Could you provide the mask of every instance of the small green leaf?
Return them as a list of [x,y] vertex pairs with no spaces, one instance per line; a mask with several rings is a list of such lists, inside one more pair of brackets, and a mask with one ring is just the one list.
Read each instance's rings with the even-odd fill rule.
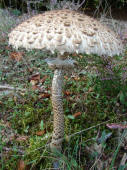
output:
[[125,96],[122,91],[120,94],[120,102],[123,104],[125,104]]
[[25,112],[25,116],[29,116],[31,113],[27,111]]
[[124,165],[120,165],[119,169],[117,170],[123,170],[127,167]]
[[74,120],[75,119],[73,115],[68,115],[67,117],[70,119]]
[[44,129],[44,125],[43,120],[41,120],[40,127],[41,131],[42,130]]
[[25,133],[28,133],[29,126],[27,126],[24,130]]
[[76,104],[77,103],[73,103],[72,106],[73,110],[75,108]]

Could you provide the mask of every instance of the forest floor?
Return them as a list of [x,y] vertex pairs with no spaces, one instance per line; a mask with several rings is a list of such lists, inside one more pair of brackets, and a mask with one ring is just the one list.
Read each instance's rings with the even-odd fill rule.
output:
[[[63,94],[64,98],[65,122],[65,140],[63,145],[65,149],[62,155],[59,155],[62,166],[66,166],[68,170],[75,169],[83,169],[87,170],[96,168],[97,170],[106,169],[117,169],[122,170],[127,167],[127,129],[127,102],[127,49],[126,51],[124,56],[114,56],[115,62],[110,59],[104,61],[104,58],[92,55],[77,55],[73,54],[72,57],[78,61],[79,67],[70,75],[64,75],[65,80],[64,81],[65,85]],[[53,117],[50,99],[51,93],[51,82],[53,74],[46,64],[45,59],[52,56],[39,50],[26,51],[22,50],[17,51],[8,45],[8,33],[18,24],[30,16],[25,15],[17,16],[8,11],[0,9],[0,93],[0,159],[0,169],[5,170],[13,170],[17,169],[24,170],[25,168],[30,169],[50,169],[55,158],[50,152],[46,146],[48,145],[51,139]],[[125,18],[119,20],[102,16],[99,20],[103,23],[107,25],[119,35],[125,46],[127,48],[127,20]],[[109,66],[109,62],[112,67],[109,73],[106,69],[106,66]],[[96,71],[100,72],[98,78]],[[114,78],[110,79],[112,75]]]

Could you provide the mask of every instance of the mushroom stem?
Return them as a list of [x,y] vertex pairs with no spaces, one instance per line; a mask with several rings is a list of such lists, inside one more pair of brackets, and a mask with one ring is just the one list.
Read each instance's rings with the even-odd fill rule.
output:
[[75,66],[77,63],[76,61],[69,59],[61,59],[60,57],[56,59],[47,59],[46,61],[48,64],[50,68],[54,70],[54,75],[52,83],[52,103],[54,115],[53,127],[53,131],[52,140],[50,145],[51,151],[61,151],[62,142],[64,137],[64,113],[63,109],[62,94],[63,78],[64,72],[68,72],[72,70]]
[[57,150],[61,151],[61,148],[64,135],[64,113],[63,109],[62,94],[63,77],[63,73],[65,72],[61,69],[57,69],[54,71],[54,75],[52,83],[52,103],[54,115],[53,130],[52,140],[50,146],[51,150],[54,151],[52,150]]

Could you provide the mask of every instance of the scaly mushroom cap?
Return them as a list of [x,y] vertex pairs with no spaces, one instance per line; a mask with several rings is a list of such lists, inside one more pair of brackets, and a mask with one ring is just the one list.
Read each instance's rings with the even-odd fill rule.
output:
[[117,37],[114,32],[109,29],[101,24],[101,23],[90,17],[72,10],[65,10],[59,10],[49,11],[38,15],[33,17],[22,23],[13,30],[9,35],[9,44],[13,45],[16,48],[23,47],[27,49],[38,49],[47,50],[52,52],[57,51],[61,54],[65,52],[72,53],[76,52],[77,53],[95,54],[100,55],[106,55],[110,56],[122,54],[123,50],[123,46],[121,42]]

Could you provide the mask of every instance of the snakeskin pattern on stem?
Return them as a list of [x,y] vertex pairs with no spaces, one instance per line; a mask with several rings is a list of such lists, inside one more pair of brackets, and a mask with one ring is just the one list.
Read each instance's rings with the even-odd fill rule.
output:
[[52,83],[52,103],[54,115],[53,130],[52,140],[50,146],[52,151],[53,150],[61,150],[61,147],[64,135],[64,113],[63,109],[62,94],[63,77],[63,75],[64,71],[61,69],[57,69],[54,71],[54,75]]

